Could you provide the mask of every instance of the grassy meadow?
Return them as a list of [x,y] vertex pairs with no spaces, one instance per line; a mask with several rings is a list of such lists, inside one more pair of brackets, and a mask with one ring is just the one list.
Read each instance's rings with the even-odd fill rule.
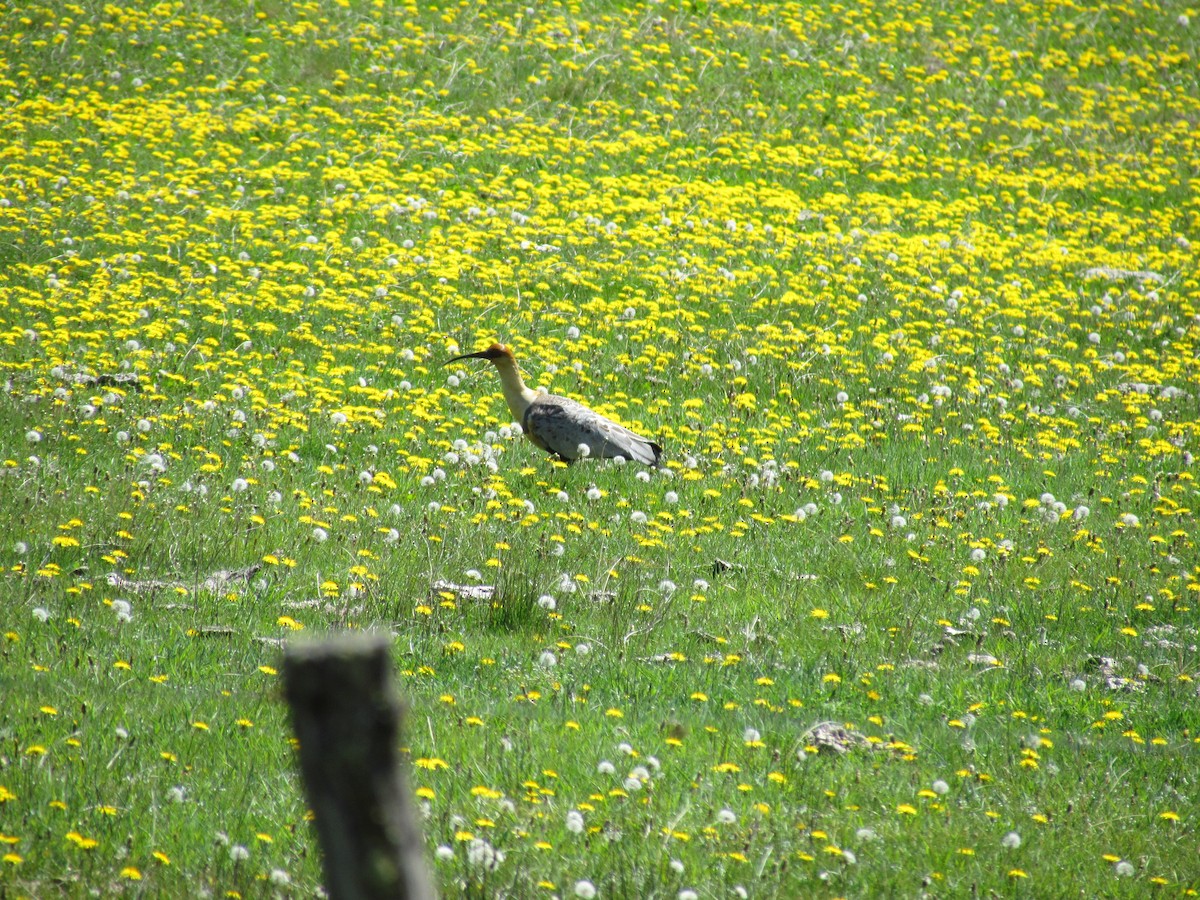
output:
[[[343,628],[389,632],[408,714],[403,751],[440,890],[449,897],[1178,897],[1200,892],[1200,536],[1195,454],[1200,443],[1200,8],[1171,0],[1102,4],[892,0],[775,4],[728,0],[612,3],[0,0],[0,896],[314,897],[322,876],[280,687],[281,645]],[[497,340],[511,345],[530,384],[579,399],[662,443],[665,465],[554,464],[512,428],[495,373],[482,361],[442,362]]]

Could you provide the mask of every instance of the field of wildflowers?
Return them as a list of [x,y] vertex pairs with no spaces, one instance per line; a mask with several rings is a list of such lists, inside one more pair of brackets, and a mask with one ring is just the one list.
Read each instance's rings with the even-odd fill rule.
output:
[[[338,627],[390,630],[410,710],[406,749],[438,881],[446,895],[663,898],[813,896],[1194,896],[1200,888],[1200,575],[1195,508],[1200,355],[1200,10],[1169,0],[1105,4],[890,0],[763,5],[736,0],[545,4],[170,0],[155,4],[0,0],[0,885],[0,895],[313,896],[321,875],[276,675],[281,641]],[[493,373],[443,360],[496,340],[513,345],[530,383],[583,400],[664,444],[666,466],[554,465],[512,429]]]

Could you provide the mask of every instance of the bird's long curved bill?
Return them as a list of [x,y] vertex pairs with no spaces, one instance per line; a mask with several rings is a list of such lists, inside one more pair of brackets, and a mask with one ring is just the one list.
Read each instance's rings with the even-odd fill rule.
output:
[[481,359],[486,358],[486,352],[484,351],[477,352],[460,355],[447,360],[440,365],[444,366],[465,359]]

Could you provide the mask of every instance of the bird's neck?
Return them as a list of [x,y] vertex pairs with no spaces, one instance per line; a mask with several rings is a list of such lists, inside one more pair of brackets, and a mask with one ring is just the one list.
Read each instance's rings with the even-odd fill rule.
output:
[[528,388],[524,383],[515,360],[502,358],[493,361],[499,375],[505,400],[515,421],[522,422],[525,412],[536,396],[536,392]]

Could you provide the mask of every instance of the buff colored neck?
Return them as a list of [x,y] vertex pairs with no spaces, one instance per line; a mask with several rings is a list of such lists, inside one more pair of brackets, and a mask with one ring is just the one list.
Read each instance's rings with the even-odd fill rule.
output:
[[522,422],[526,411],[538,393],[526,387],[521,376],[520,371],[514,359],[506,356],[492,360],[497,370],[501,380],[503,393],[507,404],[515,421]]

